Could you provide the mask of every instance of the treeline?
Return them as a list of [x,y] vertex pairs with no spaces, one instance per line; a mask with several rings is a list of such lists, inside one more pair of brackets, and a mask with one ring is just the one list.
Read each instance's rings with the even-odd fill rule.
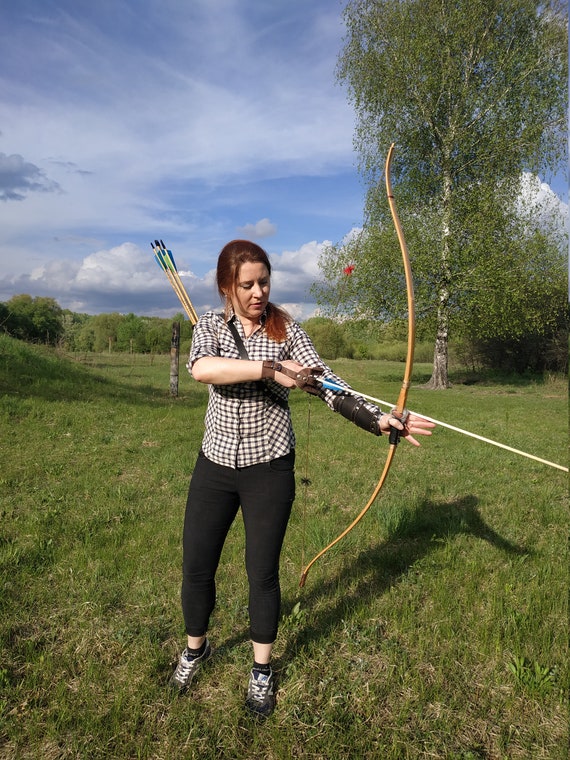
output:
[[[27,342],[53,345],[70,352],[100,352],[163,353],[170,351],[173,321],[181,323],[181,351],[188,352],[193,328],[182,313],[166,318],[138,316],[134,314],[107,313],[95,315],[82,314],[63,309],[53,298],[33,297],[23,294],[0,304],[0,329],[13,337]],[[517,373],[550,371],[566,373],[568,366],[568,308],[560,314],[559,323],[546,335],[538,335],[529,327],[528,333],[519,337],[490,340],[476,337],[464,337],[453,342],[451,353],[453,364],[470,370],[491,369]],[[396,320],[385,322],[361,319],[338,321],[323,317],[313,317],[303,323],[321,356],[327,360],[342,358],[405,361],[407,345],[407,323]],[[430,362],[434,356],[431,325],[417,320],[415,362]]]
[[132,314],[109,313],[94,315],[77,313],[61,308],[53,298],[37,297],[23,294],[15,296],[5,303],[0,303],[0,329],[14,337],[28,342],[52,345],[71,352],[97,352],[110,351],[140,353],[161,353],[170,350],[173,321],[181,322],[181,342],[190,342],[191,326],[181,313],[170,319],[139,316]]
[[[564,303],[547,329],[538,330],[530,321],[526,329],[515,336],[511,335],[488,337],[481,331],[465,331],[451,340],[449,345],[450,365],[474,372],[489,370],[517,374],[551,372],[568,373],[568,346],[570,315],[569,303]],[[355,319],[339,322],[323,317],[313,317],[303,324],[322,357],[329,359],[344,357],[358,359],[376,359],[405,362],[407,347],[407,322],[396,319],[384,322],[362,319]],[[418,319],[416,325],[415,362],[431,362],[433,358],[433,330],[430,320]]]

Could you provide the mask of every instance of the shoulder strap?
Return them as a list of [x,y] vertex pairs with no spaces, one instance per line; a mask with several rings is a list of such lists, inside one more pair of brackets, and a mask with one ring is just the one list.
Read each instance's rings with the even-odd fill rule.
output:
[[228,328],[232,334],[241,359],[249,360],[249,356],[234,321],[233,316],[227,323]]

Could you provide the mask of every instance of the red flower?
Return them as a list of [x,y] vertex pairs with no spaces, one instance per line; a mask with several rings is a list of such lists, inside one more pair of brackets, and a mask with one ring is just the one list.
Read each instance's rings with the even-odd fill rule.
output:
[[343,273],[347,276],[350,276],[353,272],[355,268],[355,266],[354,264],[350,264],[343,269]]

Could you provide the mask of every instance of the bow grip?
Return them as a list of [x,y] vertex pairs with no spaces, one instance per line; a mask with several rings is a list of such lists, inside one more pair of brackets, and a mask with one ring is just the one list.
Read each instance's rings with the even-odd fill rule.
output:
[[409,415],[409,410],[404,410],[399,413],[396,409],[392,409],[391,416],[399,420],[404,426],[404,430],[400,430],[392,426],[390,427],[389,440],[390,445],[397,445],[399,442],[402,435],[405,431],[406,422]]
[[389,441],[390,445],[396,445],[399,443],[402,431],[392,426],[391,425],[389,436]]

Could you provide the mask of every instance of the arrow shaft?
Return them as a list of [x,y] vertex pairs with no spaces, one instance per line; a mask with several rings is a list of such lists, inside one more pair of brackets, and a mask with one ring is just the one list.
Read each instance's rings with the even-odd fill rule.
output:
[[[413,414],[437,425],[451,430],[500,448],[525,457],[565,472],[569,471],[568,467],[563,466],[493,440],[465,430],[450,424],[435,419],[424,414],[409,410]],[[379,405],[392,408],[393,404],[363,393],[358,392],[350,388],[346,388],[330,381],[324,380],[322,383],[324,387],[334,391],[340,391],[364,398]]]
[[155,245],[151,244],[155,255],[155,259],[166,275],[168,279],[191,323],[195,325],[198,320],[197,314],[186,291],[178,272],[172,254],[164,245],[161,241],[155,241]]
[[185,290],[177,280],[171,270],[165,269],[165,273],[170,283],[186,313],[193,325],[197,320],[194,310],[190,302]]
[[196,324],[198,317],[177,271],[167,270],[167,275],[181,301],[192,324]]

